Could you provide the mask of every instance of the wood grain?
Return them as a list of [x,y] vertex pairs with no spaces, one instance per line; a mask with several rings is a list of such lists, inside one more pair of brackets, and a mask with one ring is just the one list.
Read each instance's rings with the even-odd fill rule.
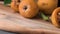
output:
[[25,33],[41,33],[39,34],[43,33],[50,34],[48,33],[53,34],[53,33],[56,34],[60,34],[60,29],[55,27],[49,22],[47,22],[39,18],[34,19],[36,18],[32,19],[28,19],[23,17],[18,13],[14,13],[14,11],[9,7],[5,7],[7,6],[0,5],[0,29],[8,31],[16,32]]

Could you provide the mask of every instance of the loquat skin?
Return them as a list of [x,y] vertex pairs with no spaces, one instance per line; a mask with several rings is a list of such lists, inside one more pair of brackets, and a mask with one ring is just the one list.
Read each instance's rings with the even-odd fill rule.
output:
[[37,10],[39,10],[37,4],[33,1],[35,0],[23,0],[19,5],[19,9],[20,15],[21,15],[27,18],[31,18],[37,15],[39,11]]
[[18,11],[18,8],[16,4],[14,3],[16,2],[11,2],[11,7],[14,11]]
[[19,6],[20,0],[12,0],[11,4],[11,8],[16,12],[19,11]]
[[52,14],[53,11],[56,7],[57,9],[58,0],[38,0],[37,2],[39,9],[45,13],[46,14]]
[[60,21],[60,20],[57,20],[60,18],[60,15],[58,19],[58,14],[60,11],[60,7],[59,7],[55,9],[52,14],[51,17],[52,24],[57,27],[60,27],[59,21]]

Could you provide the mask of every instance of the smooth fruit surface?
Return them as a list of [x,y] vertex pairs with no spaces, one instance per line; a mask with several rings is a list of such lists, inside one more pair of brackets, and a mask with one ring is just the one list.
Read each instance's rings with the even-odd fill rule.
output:
[[19,11],[22,16],[29,18],[31,18],[37,15],[38,13],[38,9],[39,11],[37,4],[33,1],[35,0],[23,0],[19,5]]
[[51,17],[52,24],[57,27],[60,27],[60,22],[59,24],[60,19],[59,21],[60,16],[60,14],[58,19],[58,13],[60,13],[60,7],[59,7],[55,9],[52,14]]
[[12,0],[11,4],[11,8],[15,11],[19,11],[18,7],[19,9],[19,6],[20,0]]
[[38,6],[42,12],[43,11],[45,14],[52,14],[53,10],[57,7],[58,1],[59,0],[38,0],[37,5],[38,3]]

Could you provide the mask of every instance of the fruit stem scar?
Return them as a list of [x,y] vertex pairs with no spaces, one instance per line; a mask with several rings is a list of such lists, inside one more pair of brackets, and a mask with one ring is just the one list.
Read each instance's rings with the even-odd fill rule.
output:
[[20,3],[20,0],[18,0],[18,3]]
[[25,5],[23,9],[26,10],[27,10],[28,7],[26,6]]

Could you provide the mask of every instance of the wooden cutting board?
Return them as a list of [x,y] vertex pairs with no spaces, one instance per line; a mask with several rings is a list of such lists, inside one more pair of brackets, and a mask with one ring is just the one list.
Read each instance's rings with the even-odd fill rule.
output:
[[60,34],[60,28],[57,28],[50,23],[52,22],[48,22],[43,20],[39,18],[28,19],[23,17],[18,13],[14,13],[14,11],[9,7],[3,6],[5,5],[0,4],[0,29],[8,31],[16,32],[25,33],[26,32],[27,33],[28,32],[33,33],[31,32],[36,33],[34,32],[38,33],[42,33],[40,32],[45,33],[45,32],[48,33],[55,33]]

